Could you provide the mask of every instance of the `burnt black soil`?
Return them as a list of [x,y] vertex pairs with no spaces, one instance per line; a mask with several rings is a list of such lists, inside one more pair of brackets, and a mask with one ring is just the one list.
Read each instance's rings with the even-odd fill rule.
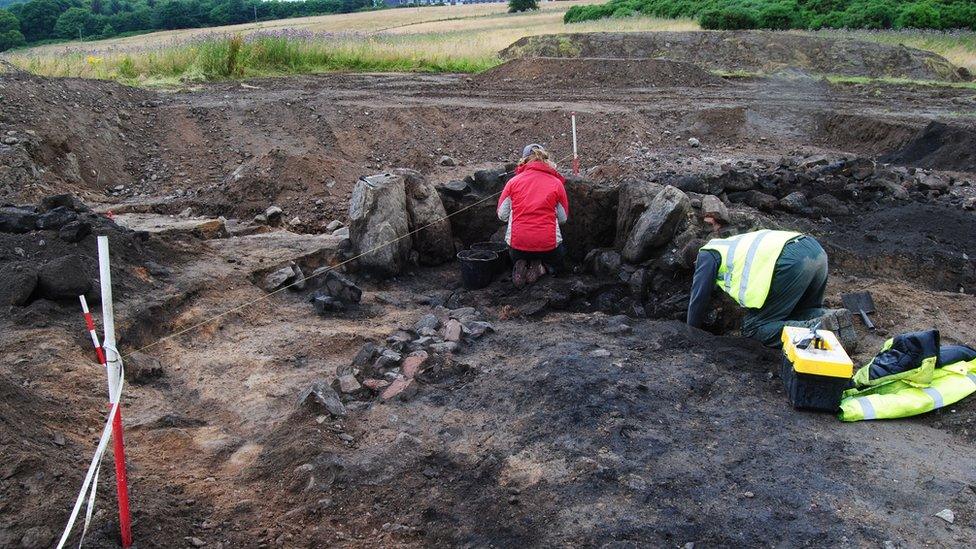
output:
[[903,165],[907,165],[944,170],[951,170],[972,172],[976,171],[976,131],[968,128],[952,126],[939,122],[931,122],[901,148],[882,157],[882,161]]
[[[541,546],[624,547],[680,545],[690,542],[712,546],[740,546],[763,542],[788,546],[849,544],[875,546],[887,539],[911,545],[937,533],[930,523],[918,529],[911,517],[941,503],[942,495],[910,492],[909,485],[878,483],[879,476],[902,477],[899,456],[910,444],[888,453],[874,453],[874,432],[860,425],[840,425],[833,416],[791,411],[774,374],[779,356],[751,342],[711,336],[676,322],[638,321],[627,335],[600,335],[611,323],[605,315],[561,315],[551,322],[501,321],[490,341],[457,358],[478,372],[474,382],[448,388],[426,386],[408,403],[378,404],[349,423],[361,441],[355,453],[313,448],[312,419],[295,418],[279,432],[264,459],[267,464],[289,455],[293,464],[306,459],[324,485],[280,498],[296,510],[292,519],[321,527],[307,542],[322,545],[336,542],[335,527],[351,538],[378,531],[387,532],[386,544],[413,543],[442,547]],[[329,508],[340,508],[361,520],[339,524],[328,522]],[[307,481],[290,463],[281,484],[304,486]],[[959,485],[957,470],[944,483],[954,491]],[[875,519],[885,515],[884,527]]]
[[936,290],[957,291],[963,289],[967,294],[976,291],[976,225],[972,220],[972,213],[954,207],[912,202],[904,205],[876,207],[868,211],[837,219],[835,223],[822,225],[819,231],[833,267],[853,275],[909,280]]

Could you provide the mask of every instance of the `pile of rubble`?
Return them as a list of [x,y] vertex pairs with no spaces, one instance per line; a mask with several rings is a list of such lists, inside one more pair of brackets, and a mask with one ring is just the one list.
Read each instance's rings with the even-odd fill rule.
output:
[[114,250],[121,239],[124,246],[117,250],[117,254],[127,254],[140,239],[140,235],[123,229],[110,219],[96,214],[76,197],[67,193],[46,197],[38,205],[0,205],[0,276],[5,281],[0,290],[0,306],[25,306],[39,299],[51,301],[76,301],[79,295],[84,295],[93,302],[98,300],[97,283],[97,265],[94,256],[94,233],[107,235],[115,241]]
[[377,397],[382,400],[409,399],[417,393],[419,383],[435,383],[464,369],[463,365],[456,364],[453,359],[463,346],[495,330],[491,323],[483,320],[483,315],[475,309],[468,307],[450,310],[444,307],[437,307],[430,313],[423,316],[411,327],[401,327],[387,338],[384,343],[367,342],[356,355],[351,363],[338,369],[336,378],[329,387],[320,382],[304,392],[299,400],[302,405],[313,401],[334,416],[344,416],[346,411],[341,401],[368,401]]

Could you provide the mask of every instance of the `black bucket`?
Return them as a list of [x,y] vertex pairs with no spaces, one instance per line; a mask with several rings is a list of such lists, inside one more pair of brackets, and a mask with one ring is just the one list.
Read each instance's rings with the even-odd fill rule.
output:
[[462,283],[465,288],[469,290],[475,290],[487,287],[491,282],[495,274],[496,264],[498,260],[498,253],[488,250],[463,250],[457,254],[461,267],[461,273]]
[[485,250],[495,252],[498,256],[495,265],[495,273],[500,274],[508,270],[510,266],[510,257],[508,252],[509,248],[505,242],[492,242],[477,242],[471,245],[471,250]]

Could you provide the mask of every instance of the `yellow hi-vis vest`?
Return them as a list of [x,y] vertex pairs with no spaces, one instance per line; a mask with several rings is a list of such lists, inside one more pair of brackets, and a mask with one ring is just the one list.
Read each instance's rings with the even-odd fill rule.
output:
[[763,306],[769,293],[775,265],[785,245],[802,234],[794,232],[771,230],[760,230],[723,239],[713,239],[700,249],[719,252],[721,260],[716,284],[742,306],[748,308],[759,308]]
[[841,402],[839,418],[846,422],[865,420],[904,418],[928,412],[954,403],[976,392],[976,360],[966,362],[959,362],[934,370],[931,382],[925,386],[918,386],[905,380],[898,380],[882,385],[863,390],[853,389],[845,391]]

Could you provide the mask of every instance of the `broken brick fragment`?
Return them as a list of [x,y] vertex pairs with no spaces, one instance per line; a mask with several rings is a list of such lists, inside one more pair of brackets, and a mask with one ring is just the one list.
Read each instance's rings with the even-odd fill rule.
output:
[[401,378],[392,382],[389,387],[386,388],[381,395],[382,400],[389,400],[401,394],[410,386],[413,381],[412,379]]
[[407,379],[412,379],[429,357],[428,353],[424,351],[416,351],[407,356],[401,365],[403,374]]

